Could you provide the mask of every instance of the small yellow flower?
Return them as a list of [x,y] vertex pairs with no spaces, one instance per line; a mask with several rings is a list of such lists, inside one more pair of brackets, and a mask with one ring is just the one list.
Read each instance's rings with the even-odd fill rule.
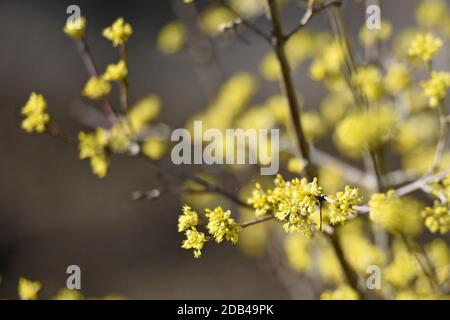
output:
[[194,257],[198,259],[201,255],[201,249],[202,251],[204,245],[207,241],[205,234],[203,232],[199,232],[195,227],[190,228],[192,229],[186,231],[185,236],[186,234],[186,239],[183,241],[182,246],[183,249],[194,249]]
[[206,217],[210,220],[206,226],[209,232],[214,238],[217,243],[221,243],[224,239],[234,244],[238,242],[239,233],[241,228],[237,222],[231,217],[231,211],[225,211],[220,207],[213,210],[206,209]]
[[422,86],[424,90],[424,96],[428,97],[430,107],[434,108],[438,106],[446,98],[447,91],[450,87],[450,72],[437,72],[433,71],[429,80],[422,82]]
[[327,290],[322,293],[320,299],[323,300],[359,300],[359,296],[357,292],[352,289],[351,287],[344,285],[343,285],[334,290]]
[[90,162],[93,173],[100,178],[104,178],[106,175],[108,170],[109,164],[105,149],[108,143],[108,135],[106,131],[102,128],[98,128],[95,133],[88,133],[80,132],[78,136],[79,140],[79,144],[80,158],[81,160],[90,158]]
[[85,37],[86,28],[87,24],[87,21],[85,17],[80,17],[80,18],[72,20],[71,20],[67,23],[66,24],[63,31],[67,35],[72,38],[76,39],[80,39]]
[[165,154],[168,148],[168,144],[167,143],[164,139],[157,136],[152,136],[154,137],[149,137],[144,143],[142,147],[142,153],[152,160],[160,160]]
[[425,224],[428,229],[433,233],[437,233],[444,234],[448,233],[450,229],[450,204],[442,204],[436,201],[433,207],[427,207],[423,212],[422,210],[422,215],[425,220]]
[[410,47],[408,52],[410,57],[414,58],[418,58],[425,62],[429,62],[437,53],[440,47],[443,45],[443,41],[439,38],[430,33],[424,34],[422,33],[417,35]]
[[21,113],[25,118],[22,122],[22,129],[29,133],[35,132],[40,133],[45,132],[46,126],[50,121],[50,116],[47,112],[47,103],[44,97],[40,94],[33,92],[30,96],[25,106],[22,108]]
[[160,32],[157,39],[157,46],[160,51],[164,54],[170,55],[179,52],[182,48],[186,40],[186,31],[182,23],[178,21],[173,21],[164,26]]
[[155,95],[150,95],[138,101],[130,110],[127,115],[128,121],[130,125],[134,132],[139,133],[145,126],[153,121],[157,118],[160,113],[161,107],[161,100]]
[[124,60],[122,60],[116,64],[112,64],[108,66],[103,76],[103,80],[108,81],[120,81],[124,79],[128,76],[128,69],[126,64]]
[[93,100],[100,100],[102,99],[110,93],[111,89],[111,87],[109,83],[103,79],[101,78],[93,77],[89,79],[89,80],[86,84],[82,92],[83,96],[87,97]]
[[126,23],[124,19],[123,18],[119,18],[109,27],[103,30],[103,36],[112,42],[115,47],[122,45],[126,43],[133,32],[133,30],[130,24]]
[[353,207],[362,203],[362,199],[359,194],[359,189],[346,186],[344,192],[338,192],[335,197],[330,197],[332,202],[329,207],[329,215],[330,223],[334,225],[339,224],[347,220],[348,218],[356,215],[356,211]]
[[192,227],[196,227],[199,223],[199,219],[198,214],[194,211],[189,206],[185,205],[183,208],[183,213],[178,219],[178,232],[183,232]]
[[394,63],[396,64],[391,65],[388,70],[386,76],[384,80],[384,85],[387,91],[392,94],[395,94],[403,90],[409,86],[411,82],[411,78],[407,69],[405,65],[398,63]]
[[90,162],[92,170],[92,171],[97,177],[101,179],[105,177],[108,171],[109,166],[109,162],[106,156],[104,155],[97,155],[93,157],[92,157]]
[[42,286],[40,282],[36,281],[32,281],[22,277],[19,279],[18,288],[18,293],[21,300],[34,300],[38,299],[38,293],[41,289]]

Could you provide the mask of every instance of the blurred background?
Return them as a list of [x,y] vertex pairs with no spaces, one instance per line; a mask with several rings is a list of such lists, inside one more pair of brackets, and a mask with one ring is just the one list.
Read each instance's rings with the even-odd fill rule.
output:
[[[73,42],[63,34],[62,29],[67,18],[66,7],[76,3],[88,20],[88,40],[100,71],[118,59],[117,52],[101,35],[101,31],[122,15],[135,29],[129,44],[131,102],[150,93],[158,94],[163,104],[161,120],[175,127],[182,127],[190,116],[206,107],[221,83],[237,71],[248,71],[258,74],[259,62],[271,48],[244,29],[241,34],[248,41],[241,41],[232,34],[213,38],[213,46],[200,47],[201,56],[207,61],[200,69],[187,50],[172,56],[161,55],[156,48],[157,33],[166,23],[177,18],[175,9],[182,0],[133,1],[0,0],[0,220],[0,298],[17,299],[17,279],[22,276],[43,282],[42,298],[49,298],[66,285],[66,267],[73,264],[80,266],[82,271],[82,292],[89,297],[116,294],[135,299],[289,299],[288,291],[269,268],[262,268],[258,261],[247,258],[232,246],[208,247],[200,260],[194,260],[191,253],[179,248],[184,235],[177,234],[176,219],[182,205],[178,197],[167,195],[154,202],[133,202],[130,195],[133,191],[151,189],[158,186],[153,168],[143,161],[118,157],[113,159],[110,175],[101,181],[91,174],[88,163],[79,161],[77,149],[46,136],[28,135],[20,130],[20,109],[25,103],[31,91],[41,92],[47,99],[51,113],[66,132],[74,135],[81,127],[73,117],[73,106],[81,102],[80,93],[87,78]],[[392,21],[395,28],[403,28],[413,23],[416,0],[381,1],[383,18]],[[303,95],[306,108],[316,109],[321,99],[322,88],[308,79],[306,67],[296,70],[296,87]],[[345,0],[344,15],[350,29],[356,33],[364,21],[365,3]],[[301,7],[291,4],[283,11],[283,20],[286,30],[294,26],[303,13]],[[278,85],[260,79],[258,93],[254,99],[257,103],[278,91]],[[323,15],[314,18],[311,28],[328,30],[327,18]],[[267,28],[263,18],[256,21],[263,28]],[[212,75],[211,79],[204,79],[205,70]],[[209,1],[199,1],[200,9]]]

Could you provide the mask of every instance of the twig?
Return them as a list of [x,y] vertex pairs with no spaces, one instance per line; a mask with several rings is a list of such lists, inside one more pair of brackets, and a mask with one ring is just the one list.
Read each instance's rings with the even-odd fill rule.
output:
[[430,170],[431,173],[435,172],[439,167],[442,161],[443,156],[448,142],[449,130],[449,123],[447,119],[449,116],[446,111],[444,104],[440,104],[439,107],[440,130],[439,136],[438,143],[436,147],[435,158],[432,166]]
[[242,25],[249,29],[250,30],[255,34],[270,44],[272,43],[272,41],[271,37],[262,30],[260,29],[251,22],[243,17],[230,5],[224,0],[218,0],[219,3],[224,7],[233,13],[233,14],[238,18],[233,21],[234,26]]
[[308,24],[314,15],[330,7],[337,6],[335,7],[339,7],[342,5],[342,1],[335,0],[337,1],[330,1],[332,2],[318,4],[317,7],[313,2],[313,5],[308,7],[306,12],[300,21],[300,23],[290,32],[285,36],[285,39],[288,40],[297,32]]
[[301,121],[301,116],[298,99],[295,90],[290,65],[285,52],[285,38],[283,34],[278,7],[276,0],[267,0],[268,8],[268,19],[271,21],[273,29],[273,37],[272,42],[277,59],[279,63],[282,75],[282,88],[287,99],[289,107],[291,120],[296,138],[297,146],[300,154],[307,163],[305,168],[306,174],[309,179],[312,179],[317,176],[316,170],[311,160],[310,151],[310,147],[305,137]]
[[[82,61],[89,77],[98,77],[98,72],[97,70],[91,54],[90,49],[85,38],[75,40],[75,42],[78,50]],[[102,105],[103,111],[110,121],[113,122],[118,119],[113,109],[111,104],[107,98],[103,98]]]
[[[123,112],[127,112],[129,107],[128,104],[128,96],[129,88],[128,75],[119,83],[120,89],[120,98],[122,110]],[[122,60],[125,64],[127,69],[128,69],[128,55],[127,48],[126,44],[124,44],[120,46],[120,55]]]
[[245,228],[264,222],[269,221],[274,219],[274,217],[273,215],[269,215],[269,216],[261,218],[260,218],[253,220],[242,223],[241,222],[241,227],[244,228]]

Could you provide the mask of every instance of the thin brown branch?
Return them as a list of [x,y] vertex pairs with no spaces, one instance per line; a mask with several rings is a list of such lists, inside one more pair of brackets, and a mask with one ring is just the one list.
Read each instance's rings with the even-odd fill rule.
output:
[[280,66],[282,77],[281,85],[288,102],[291,120],[296,138],[296,142],[300,155],[306,162],[306,166],[305,171],[308,178],[312,179],[317,176],[317,173],[314,165],[311,160],[310,151],[310,147],[306,139],[302,126],[299,102],[296,94],[290,65],[285,50],[285,38],[283,34],[280,18],[279,9],[276,0],[267,0],[268,8],[268,18],[272,25],[273,29],[273,37],[272,41],[275,51],[276,56]]
[[[128,95],[129,93],[129,87],[128,76],[121,81],[119,85],[120,87],[120,98],[122,111],[125,113],[128,111],[129,105],[128,103],[129,99]],[[127,48],[126,44],[124,44],[120,46],[120,56],[122,60],[125,64],[127,69],[128,69],[128,55]]]
[[[75,42],[82,61],[85,67],[87,73],[89,77],[98,77],[99,75],[91,54],[90,49],[87,42],[85,38],[81,38],[76,40]],[[106,97],[102,102],[103,111],[110,121],[113,122],[118,119],[117,118],[111,104]]]
[[237,26],[242,25],[244,26],[258,36],[270,44],[272,43],[272,40],[270,36],[251,22],[245,18],[240,15],[235,9],[224,0],[218,0],[219,3],[224,7],[234,14],[237,18],[232,22],[233,26],[233,28]]
[[334,0],[336,1],[331,1],[327,3],[314,4],[313,2],[313,5],[308,7],[307,10],[297,26],[290,32],[285,36],[286,41],[287,40],[307,25],[315,15],[328,8],[333,7],[339,7],[342,5],[342,1],[338,0]]
[[440,130],[438,142],[436,148],[434,161],[430,171],[432,173],[439,169],[445,152],[449,137],[449,124],[448,120],[447,120],[449,116],[446,111],[444,104],[439,104],[439,108]]
[[256,219],[242,223],[241,222],[241,227],[244,228],[245,228],[261,223],[269,221],[274,219],[274,217],[273,215],[269,215],[269,216],[261,218]]

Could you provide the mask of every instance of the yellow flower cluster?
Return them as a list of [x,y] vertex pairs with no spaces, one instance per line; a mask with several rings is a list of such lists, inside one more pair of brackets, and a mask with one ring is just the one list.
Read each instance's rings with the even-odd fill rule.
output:
[[315,178],[312,183],[308,183],[307,179],[299,179],[295,178],[290,181],[286,182],[280,174],[274,180],[275,188],[265,191],[257,184],[252,196],[248,199],[248,203],[252,205],[256,211],[257,216],[263,216],[268,214],[270,210],[279,221],[285,222],[284,226],[285,232],[301,232],[308,237],[312,235],[314,228],[313,223],[309,216],[314,213],[319,203],[319,198],[322,194],[322,190],[319,186]]
[[[224,211],[221,207],[217,207],[215,210],[205,209],[205,216],[208,220],[208,222],[205,226],[209,233],[215,241],[215,242],[220,243],[226,240],[234,244],[238,243],[239,234],[241,227],[231,216],[231,211]],[[199,227],[200,221],[197,213],[188,206],[183,206],[183,214],[178,219],[178,232],[185,232],[186,239],[183,241],[182,248],[185,249],[194,249],[194,257],[198,259],[201,255],[201,251],[205,243],[210,240],[205,234],[196,228]]]
[[450,202],[450,175],[448,175],[438,183],[434,183],[428,186],[431,188],[432,192],[433,195],[440,199],[445,199],[445,201]]
[[41,283],[37,281],[32,281],[22,277],[19,279],[18,288],[18,293],[21,300],[34,300],[38,299],[38,294],[42,287]]
[[359,68],[355,76],[355,81],[361,88],[363,92],[370,101],[378,101],[384,96],[383,80],[381,72],[378,68],[372,65],[367,66]]
[[390,138],[394,129],[396,118],[393,109],[389,106],[381,106],[381,107],[351,114],[342,120],[336,127],[334,138],[335,143],[340,150],[347,155],[354,157],[360,157],[365,151],[377,148]]
[[130,24],[126,23],[124,19],[123,18],[119,18],[109,27],[103,30],[103,36],[112,42],[115,47],[119,46],[120,45],[124,45],[132,34],[133,30]]
[[206,216],[209,220],[206,227],[217,243],[221,243],[224,239],[234,244],[238,242],[239,233],[241,229],[240,225],[231,217],[231,211],[224,211],[220,206],[212,211],[210,209],[206,209]]
[[330,198],[329,212],[329,217],[330,223],[334,225],[343,223],[345,221],[350,217],[354,217],[356,215],[356,211],[353,207],[362,203],[362,199],[360,196],[358,188],[353,188],[349,186],[346,186],[344,191],[336,193],[336,196]]
[[82,93],[83,95],[84,96],[93,100],[101,100],[109,94],[111,90],[111,86],[105,79],[98,77],[93,77],[88,80],[88,81],[85,86]]
[[424,94],[428,99],[430,107],[434,108],[438,106],[442,103],[446,96],[447,91],[450,87],[450,72],[439,72],[433,71],[429,80],[422,82],[422,86],[424,90]]
[[442,204],[436,200],[433,207],[427,207],[422,211],[422,215],[425,220],[425,224],[428,229],[433,233],[447,234],[450,229],[450,207],[449,203]]
[[416,236],[422,231],[422,225],[420,220],[421,204],[414,200],[409,198],[398,198],[392,190],[384,194],[379,194],[381,193],[374,194],[369,202],[370,212],[370,219],[384,229],[392,233],[400,233],[405,235]]
[[25,118],[22,122],[22,129],[29,133],[35,132],[40,133],[45,132],[46,126],[50,121],[50,116],[47,111],[47,103],[44,97],[40,94],[33,92],[30,96],[25,106],[22,108],[21,113]]
[[322,299],[320,300],[359,300],[359,296],[357,292],[350,287],[345,285],[343,285],[332,291],[331,290],[327,290],[322,293],[320,298]]
[[432,58],[436,55],[439,49],[443,44],[442,40],[436,37],[430,33],[425,34],[421,33],[416,36],[409,49],[408,55],[413,58],[418,58],[426,63],[430,62]]
[[103,80],[108,81],[120,81],[124,79],[128,76],[128,69],[126,64],[124,60],[120,60],[117,64],[112,64],[108,65],[105,72],[103,76]]
[[90,159],[91,166],[93,173],[100,178],[104,178],[107,173],[109,165],[109,161],[107,156],[106,147],[108,143],[108,134],[105,129],[99,128],[93,133],[88,133],[80,132],[78,136],[79,142],[79,150],[80,154],[79,156],[81,160],[86,159]]
[[185,249],[193,249],[194,251],[194,255],[195,259],[200,257],[202,252],[200,251],[202,250],[204,245],[207,240],[204,233],[199,231],[194,227],[193,227],[185,232],[186,238],[183,242],[182,244],[182,248]]
[[311,78],[317,81],[322,80],[328,77],[336,77],[340,75],[341,68],[344,61],[345,56],[341,45],[337,40],[323,50],[322,54],[315,59],[311,65],[309,73]]
[[72,38],[77,39],[81,39],[85,37],[86,28],[87,24],[87,21],[85,17],[80,17],[80,18],[68,21],[65,26],[63,32],[67,35]]

